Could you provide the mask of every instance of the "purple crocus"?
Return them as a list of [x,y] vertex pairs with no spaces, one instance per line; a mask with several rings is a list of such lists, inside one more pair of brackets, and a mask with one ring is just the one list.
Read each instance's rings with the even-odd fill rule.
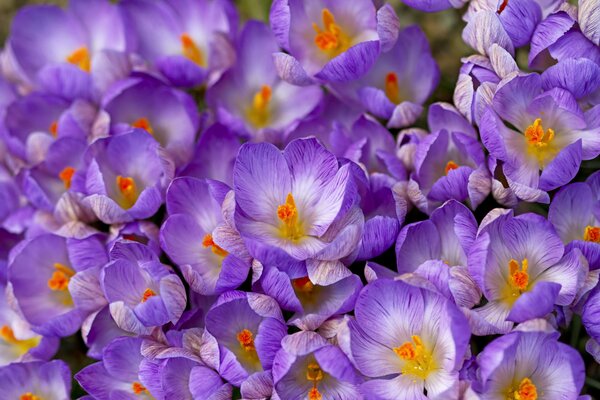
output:
[[[502,163],[502,170],[509,186],[520,200],[550,202],[546,192],[567,183],[575,176],[582,161],[594,158],[600,153],[600,125],[593,122],[593,117],[597,111],[593,109],[583,112],[570,92],[559,88],[543,91],[540,75],[531,74],[524,76],[517,76],[505,82],[496,92],[493,98],[492,105],[485,110],[480,120],[480,133],[484,144],[492,157]],[[511,124],[516,130],[506,126],[503,120]]]
[[356,245],[362,236],[363,216],[357,205],[358,197],[352,178],[349,164],[340,167],[335,156],[328,152],[316,139],[299,139],[290,143],[282,152],[269,143],[246,144],[241,148],[234,169],[234,186],[236,206],[235,225],[244,239],[251,255],[266,265],[276,265],[287,262],[287,269],[301,268],[314,284],[323,285],[331,284],[351,274],[344,264],[345,258],[351,259],[355,257]]
[[281,47],[290,53],[274,53],[275,65],[282,79],[297,85],[308,85],[317,81],[326,82],[344,82],[356,79],[364,75],[375,62],[380,52],[388,50],[392,47],[398,35],[399,23],[398,18],[390,4],[376,10],[372,0],[356,0],[350,5],[345,2],[330,0],[321,0],[308,4],[298,0],[277,0],[271,5],[270,19],[271,27]]
[[219,294],[238,287],[246,280],[250,267],[251,260],[237,231],[224,220],[222,206],[226,201],[233,204],[232,200],[225,200],[230,188],[216,181],[185,177],[174,179],[167,192],[167,210],[169,215],[161,229],[161,246],[169,256],[180,268],[184,277],[194,291],[206,295]]
[[457,307],[438,293],[410,285],[406,282],[383,279],[379,279],[365,286],[356,302],[355,321],[350,321],[350,345],[355,364],[360,372],[372,379],[362,384],[361,391],[367,399],[385,399],[425,398],[423,391],[427,390],[427,398],[458,398],[458,373],[466,354],[470,336],[469,326],[465,317]]
[[151,217],[158,209],[164,199],[164,192],[174,173],[173,162],[164,153],[159,144],[146,130],[136,128],[126,133],[97,140],[88,149],[85,156],[85,173],[79,172],[80,179],[73,181],[73,190],[84,193],[87,197],[83,200],[94,212],[99,219],[108,224],[124,222]]
[[303,331],[282,338],[281,348],[275,357],[273,369],[274,386],[273,399],[303,399],[316,400],[337,398],[342,399],[358,399],[363,398],[357,386],[362,382],[362,378],[350,361],[340,348],[327,342],[325,338],[314,332]]
[[237,386],[243,385],[244,381],[250,381],[268,379],[267,371],[271,369],[275,355],[280,346],[281,339],[287,334],[287,329],[276,301],[266,295],[233,291],[222,294],[207,314],[205,319],[207,331],[215,337],[219,343],[220,361],[219,374],[233,384]]
[[167,2],[156,2],[148,0],[129,0],[119,4],[136,35],[137,52],[174,85],[189,87],[214,82],[218,77],[234,60],[234,52],[230,42],[237,29],[237,14],[229,0],[221,0],[213,1],[171,0]]
[[571,304],[587,276],[587,264],[583,264],[581,252],[575,248],[566,252],[563,244],[550,223],[544,218],[536,214],[524,214],[514,217],[511,210],[501,214],[497,212],[488,216],[469,252],[468,261],[469,272],[481,289],[489,303],[468,313],[474,334],[481,335],[499,333],[507,333],[513,326],[513,322],[521,323],[531,319],[544,317],[554,309],[554,305],[567,306]]
[[427,39],[421,29],[417,26],[410,26],[400,31],[394,45],[389,51],[382,53],[374,64],[363,77],[349,84],[332,84],[333,89],[344,97],[344,101],[354,101],[359,103],[374,116],[388,120],[387,126],[393,128],[400,128],[414,123],[423,110],[423,104],[436,87],[439,80],[439,69],[431,54]]
[[478,391],[484,399],[499,400],[509,398],[531,400],[544,397],[553,398],[578,399],[584,382],[585,370],[582,358],[576,350],[563,343],[557,341],[559,334],[548,327],[545,321],[536,321],[535,325],[522,324],[515,331],[494,340],[478,355],[477,360],[479,365],[478,376],[480,381]]
[[47,362],[14,363],[6,366],[0,367],[0,382],[2,382],[2,398],[7,399],[36,400],[34,399],[55,400],[63,400],[71,398],[71,374],[69,368],[66,363],[61,360],[55,360]]
[[593,356],[596,361],[600,360],[600,328],[599,330],[600,322],[600,290],[598,285],[589,295],[583,306],[581,314],[582,322],[590,338],[586,344],[586,350]]
[[323,93],[319,86],[299,87],[280,80],[271,55],[279,50],[273,35],[267,26],[257,21],[249,21],[241,32],[236,48],[236,64],[222,76],[220,80],[207,91],[206,97],[207,103],[216,113],[217,120],[240,136],[256,141],[267,140],[274,143],[282,143],[285,136],[320,103]]

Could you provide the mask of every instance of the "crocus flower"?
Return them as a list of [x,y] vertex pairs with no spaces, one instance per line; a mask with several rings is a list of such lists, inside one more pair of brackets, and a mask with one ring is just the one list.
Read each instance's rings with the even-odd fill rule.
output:
[[583,264],[581,252],[576,248],[566,252],[563,244],[550,223],[539,215],[530,213],[514,217],[510,210],[490,221],[494,216],[490,215],[486,224],[481,227],[477,237],[471,247],[468,258],[469,272],[481,289],[489,303],[469,313],[473,331],[477,335],[509,332],[515,322],[520,323],[531,319],[544,317],[553,310],[554,305],[567,306],[571,304],[587,275],[587,266]]
[[153,399],[152,394],[148,389],[152,383],[144,380],[144,376],[140,372],[140,364],[143,359],[140,350],[142,338],[121,337],[113,340],[103,351],[102,362],[95,363],[84,368],[76,374],[75,378],[84,389],[95,398],[105,399],[112,398],[130,398]]
[[225,184],[215,181],[186,177],[174,179],[167,192],[167,210],[169,215],[161,229],[161,243],[164,250],[179,267],[193,291],[207,295],[219,294],[238,287],[245,281],[250,269],[251,258],[245,250],[239,251],[245,245],[237,232],[224,221],[222,207],[229,189]]
[[358,386],[363,380],[352,365],[350,361],[340,348],[329,343],[325,338],[314,332],[302,331],[282,338],[282,347],[278,352],[275,358],[273,370],[273,378],[275,386],[274,399],[304,399],[315,400],[335,398],[344,399],[362,399]]
[[55,360],[47,362],[14,363],[0,368],[0,382],[2,382],[2,398],[9,399],[14,399],[33,400],[37,399],[60,400],[65,400],[70,398],[71,386],[71,374],[69,368],[66,363],[61,360]]
[[267,140],[276,143],[282,143],[285,136],[320,103],[323,92],[319,86],[302,87],[294,86],[281,80],[277,75],[272,54],[280,50],[273,35],[267,26],[257,21],[249,21],[241,33],[236,48],[237,59],[235,65],[221,77],[219,81],[207,91],[206,98],[208,105],[215,110],[218,121],[239,135],[257,141]]
[[[582,160],[588,160],[600,154],[599,126],[590,123],[590,119],[596,111],[590,109],[585,113],[580,109],[572,95],[564,89],[555,88],[543,93],[539,74],[532,74],[524,76],[518,76],[505,82],[496,92],[491,106],[484,111],[480,123],[480,133],[484,144],[492,157],[503,163],[502,169],[509,186],[519,198],[528,201],[537,201],[548,202],[547,192],[567,183],[575,176]],[[502,120],[508,121],[516,130],[507,127]]]
[[[360,372],[372,379],[362,384],[361,391],[367,399],[444,398],[458,398],[458,373],[466,353],[470,335],[469,327],[466,318],[453,303],[435,292],[413,286],[401,281],[379,279],[365,286],[357,300],[355,311],[355,320],[350,322],[350,345],[355,364]],[[427,390],[427,397],[422,393]]]
[[220,375],[236,386],[250,378],[264,376],[266,372],[271,369],[275,355],[280,346],[281,339],[288,333],[278,305],[275,300],[265,295],[235,291],[231,291],[222,294],[206,316],[206,329],[218,340],[220,355]]
[[377,11],[371,0],[354,0],[350,6],[345,2],[326,0],[320,0],[310,5],[298,0],[277,0],[271,5],[270,19],[271,27],[281,47],[290,53],[275,53],[274,58],[277,69],[282,79],[297,85],[308,85],[316,81],[327,82],[342,82],[354,80],[365,74],[374,63],[381,51],[390,50],[398,34],[399,23],[398,18],[390,5],[385,5]]
[[600,329],[598,328],[600,325],[600,290],[597,286],[589,295],[582,309],[581,318],[582,316],[582,322],[590,338],[586,344],[586,350],[593,356],[596,361],[600,360]]
[[137,52],[174,85],[190,87],[213,81],[233,62],[234,53],[230,42],[237,28],[237,18],[236,11],[228,0],[208,1],[173,0],[166,2],[157,2],[146,0],[129,0],[119,4],[126,16],[127,21],[131,23],[137,39]]
[[585,372],[583,361],[576,350],[563,343],[557,341],[559,334],[546,328],[540,332],[535,326],[531,327],[524,325],[515,331],[494,340],[478,356],[480,387],[478,391],[483,398],[493,400],[513,399],[562,398],[577,399],[582,388]]
[[436,12],[448,9],[453,7],[458,9],[462,7],[469,0],[405,0],[404,3],[409,6],[418,10],[426,12]]
[[144,245],[133,242],[123,242],[115,244],[110,255],[111,260],[103,269],[100,279],[104,293],[110,305],[111,314],[118,326],[125,331],[137,333],[147,333],[150,327],[160,326],[169,322],[176,323],[185,308],[186,300],[185,288],[177,275],[169,271],[165,265],[160,263],[157,256]]
[[141,219],[150,217],[157,211],[163,200],[166,187],[173,176],[174,172],[173,162],[162,151],[158,142],[144,129],[136,128],[127,133],[97,140],[88,149],[85,156],[86,171],[78,185],[73,184],[73,190],[86,194],[85,201],[100,220],[109,224],[113,223],[128,222],[134,219]]
[[122,81],[112,86],[103,98],[102,107],[110,116],[111,132],[117,134],[128,131],[132,127],[143,128],[156,139],[165,149],[178,166],[185,164],[191,158],[199,123],[199,118],[197,108],[192,98],[184,92],[172,88],[158,80],[145,75],[141,75]]
[[548,218],[555,228],[558,234],[568,249],[573,248],[579,248],[587,259],[591,270],[600,267],[600,220],[594,215],[594,208],[600,199],[600,173],[594,173],[584,182],[573,183],[562,188],[554,197],[549,210]]
[[439,82],[439,69],[431,54],[427,38],[418,26],[410,26],[400,31],[393,47],[388,51],[380,55],[374,64],[363,77],[349,84],[333,84],[332,87],[347,101],[353,100],[360,103],[369,112],[375,116],[389,121],[386,126],[394,128],[404,127],[414,123],[423,110],[422,106]]
[[336,157],[327,151],[314,139],[299,139],[289,144],[282,152],[269,143],[246,144],[241,148],[234,169],[234,186],[236,206],[235,225],[244,239],[251,255],[266,265],[279,261],[288,263],[288,269],[298,266],[307,270],[306,274],[314,284],[323,285],[331,284],[351,274],[341,260],[346,257],[352,258],[362,233],[363,215],[356,205],[358,198],[351,176],[349,164],[339,167]]

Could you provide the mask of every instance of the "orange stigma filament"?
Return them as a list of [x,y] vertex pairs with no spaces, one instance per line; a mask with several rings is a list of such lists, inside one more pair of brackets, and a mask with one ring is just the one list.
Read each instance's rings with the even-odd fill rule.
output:
[[14,332],[9,325],[4,325],[0,327],[0,339],[6,343],[16,347],[20,354],[24,354],[31,349],[39,345],[40,339],[38,336],[28,339],[17,339],[14,334]]
[[501,4],[500,5],[497,10],[497,14],[501,14],[507,6],[509,1],[510,0],[503,0]]
[[201,50],[194,41],[187,33],[183,33],[180,37],[180,40],[182,48],[182,52],[185,57],[197,65],[201,67],[206,67],[206,61],[203,54]]
[[430,353],[426,351],[426,350],[419,335],[411,335],[412,342],[404,342],[401,346],[393,348],[393,351],[405,362],[401,370],[402,374],[412,375],[413,376],[424,380],[434,368],[435,370],[435,364]]
[[314,285],[310,280],[308,277],[302,277],[300,278],[294,279],[292,280],[293,288],[298,291],[305,293],[310,293],[314,289]]
[[308,393],[308,399],[311,400],[322,400],[322,396],[316,387],[314,387],[310,389]]
[[133,178],[129,177],[124,177],[119,174],[116,178],[117,187],[122,198],[120,204],[125,208],[131,208],[135,203],[137,199],[137,189],[136,184]]
[[277,217],[282,223],[280,228],[280,232],[283,237],[293,241],[297,241],[304,236],[304,231],[298,217],[298,212],[293,195],[288,193],[285,203],[277,207]]
[[67,55],[66,61],[72,64],[78,66],[82,70],[86,72],[90,72],[91,68],[91,61],[89,52],[86,47],[81,47],[72,52],[68,57]]
[[212,252],[216,255],[222,257],[228,256],[228,252],[223,249],[214,242],[211,234],[206,234],[203,239],[202,243],[203,247],[207,248],[210,247]]
[[584,240],[587,241],[596,243],[600,243],[600,227],[587,225],[585,228],[584,233]]
[[385,93],[388,98],[391,102],[395,104],[399,104],[402,100],[400,95],[400,91],[398,79],[397,75],[393,72],[389,72],[385,78]]
[[66,189],[70,189],[71,185],[72,178],[75,172],[75,170],[73,167],[67,166],[60,172],[58,176],[63,183],[65,188]]
[[520,292],[522,292],[526,290],[529,284],[529,276],[527,272],[528,266],[528,261],[526,257],[522,262],[520,267],[518,261],[512,259],[509,261],[509,265],[510,283],[512,287]]
[[451,160],[449,161],[448,161],[445,167],[445,174],[448,175],[449,171],[457,169],[459,166],[457,163]]
[[270,120],[270,115],[272,92],[270,85],[263,85],[255,94],[252,100],[252,106],[247,109],[247,118],[254,127],[261,128],[267,126]]
[[510,392],[509,395],[509,399],[514,400],[537,400],[538,398],[537,392],[537,388],[529,378],[524,378],[520,383],[518,389]]
[[143,117],[138,119],[131,124],[133,128],[140,128],[146,130],[149,134],[154,135],[154,131],[152,126],[148,120],[147,118]]
[[55,271],[53,272],[51,277],[47,283],[49,288],[54,291],[66,291],[71,277],[75,275],[75,272],[70,268],[60,263],[54,263],[54,267]]
[[142,296],[141,303],[145,303],[149,298],[158,295],[152,289],[148,288],[146,288]]
[[35,395],[30,392],[29,392],[22,394],[19,398],[19,400],[42,400],[41,397]]
[[313,384],[313,387],[309,390],[308,395],[309,400],[321,400],[322,396],[317,388],[318,383],[323,380],[324,374],[318,363],[313,361],[308,364],[306,372],[306,379]]
[[528,152],[532,155],[537,158],[541,166],[544,166],[547,162],[551,160],[558,151],[553,144],[553,141],[555,134],[554,130],[548,128],[545,132],[543,127],[541,118],[537,118],[533,124],[527,127],[524,134],[528,147]]
[[144,386],[139,382],[133,382],[132,385],[132,390],[134,394],[139,395],[144,393],[148,393],[148,392],[145,386]]
[[49,131],[51,135],[55,138],[57,137],[58,131],[58,125],[57,121],[53,121],[55,122],[52,122],[49,128]]
[[256,350],[255,346],[252,332],[247,329],[244,329],[239,332],[238,333],[236,337],[241,347],[247,352],[255,352]]
[[338,55],[350,47],[350,40],[340,27],[335,21],[335,18],[329,9],[325,8],[322,11],[322,18],[323,30],[315,23],[313,23],[313,28],[316,33],[314,40],[315,45],[322,51],[328,54],[332,58]]

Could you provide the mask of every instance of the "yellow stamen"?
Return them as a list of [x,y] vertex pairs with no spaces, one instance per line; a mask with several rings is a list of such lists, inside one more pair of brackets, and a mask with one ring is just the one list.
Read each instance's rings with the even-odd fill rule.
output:
[[388,98],[391,102],[395,104],[399,104],[402,100],[400,93],[400,89],[397,75],[393,72],[389,72],[385,78],[385,93]]
[[52,122],[49,128],[49,131],[51,135],[55,138],[57,137],[58,131],[57,133],[58,125],[57,121],[53,121],[55,122]]
[[148,288],[147,287],[143,293],[141,301],[143,303],[147,301],[150,297],[156,296],[156,294],[152,289]]
[[247,329],[244,329],[237,334],[237,339],[240,344],[241,347],[247,352],[256,352],[253,336],[252,332]]
[[539,163],[543,168],[554,156],[558,151],[553,143],[553,141],[555,134],[553,130],[549,128],[544,132],[541,118],[537,118],[531,126],[528,126],[524,134],[528,147],[528,152],[537,158]]
[[42,400],[42,398],[33,394],[30,392],[26,392],[20,396],[19,400]]
[[223,257],[227,256],[228,252],[216,244],[213,240],[213,238],[211,234],[206,234],[203,239],[202,244],[204,248],[210,247],[212,252],[217,255]]
[[72,178],[75,172],[75,170],[73,167],[67,166],[60,172],[58,176],[62,181],[64,185],[65,189],[70,189],[71,185]]
[[587,241],[596,243],[600,243],[600,227],[594,226],[589,226],[589,225],[585,227],[584,236],[584,240]]
[[538,397],[537,392],[537,388],[529,378],[524,378],[520,383],[518,388],[513,391],[512,388],[508,398],[510,400],[537,400]]
[[40,337],[38,336],[28,339],[17,339],[15,336],[13,331],[10,326],[6,325],[0,326],[0,339],[9,344],[15,347],[18,351],[20,355],[27,353],[31,349],[37,346],[40,342]]
[[132,383],[132,390],[134,394],[139,395],[143,394],[144,393],[148,393],[148,391],[145,386],[143,386],[139,381],[138,383],[137,381]]
[[86,47],[81,47],[72,52],[68,57],[67,55],[66,61],[77,66],[81,69],[86,72],[90,72],[91,68],[91,60],[89,52]]
[[422,379],[426,379],[430,372],[436,368],[434,360],[433,360],[430,352],[426,351],[421,338],[417,335],[411,336],[412,341],[403,343],[402,345],[393,349],[394,352],[405,362],[401,370],[402,374],[409,375]]
[[296,290],[305,293],[311,293],[314,288],[314,284],[312,283],[308,277],[300,277],[302,278],[293,279],[292,282],[295,291]]
[[138,119],[132,123],[132,127],[136,128],[140,128],[146,130],[149,134],[154,135],[154,131],[152,126],[147,118],[143,117]]
[[132,207],[135,203],[138,195],[137,191],[137,187],[135,182],[133,178],[129,177],[124,177],[119,174],[116,178],[117,187],[122,197],[120,202],[121,206],[127,209]]
[[257,128],[262,128],[268,125],[270,121],[271,100],[272,96],[272,88],[268,85],[263,85],[255,94],[252,100],[252,106],[247,109],[247,118],[252,125]]
[[299,241],[304,235],[304,231],[303,226],[299,218],[297,209],[293,195],[288,193],[285,203],[278,206],[277,213],[278,218],[282,223],[280,230],[281,236],[293,241]]
[[66,291],[71,277],[75,275],[75,272],[70,268],[60,263],[54,263],[53,265],[55,270],[52,274],[51,278],[47,282],[49,288],[54,291]]
[[315,44],[319,49],[327,54],[331,58],[335,57],[350,47],[350,40],[341,28],[335,21],[335,18],[329,9],[325,8],[322,11],[322,16],[323,30],[315,23],[313,23],[313,28],[316,33],[314,40]]
[[458,164],[451,160],[449,161],[448,161],[445,167],[445,174],[448,175],[449,171],[457,169],[459,166]]
[[201,49],[197,46],[193,39],[186,33],[183,33],[180,37],[183,55],[191,61],[201,67],[206,67],[206,61],[203,54]]
[[529,284],[529,276],[527,272],[528,266],[528,261],[526,257],[522,262],[520,268],[518,261],[511,259],[509,262],[510,284],[516,289],[522,292],[526,290]]

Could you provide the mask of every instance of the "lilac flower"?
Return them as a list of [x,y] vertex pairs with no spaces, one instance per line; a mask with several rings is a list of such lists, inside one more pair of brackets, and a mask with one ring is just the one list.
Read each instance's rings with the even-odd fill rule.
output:
[[439,78],[439,69],[431,54],[427,38],[418,26],[412,26],[404,29],[399,32],[396,42],[390,50],[381,54],[366,74],[356,81],[349,84],[332,84],[334,90],[344,96],[345,101],[352,100],[359,103],[374,116],[388,120],[387,126],[395,128],[403,127],[414,123],[422,112],[424,103],[437,85]]
[[[505,82],[495,93],[491,107],[487,108],[481,118],[480,125],[480,133],[484,144],[492,157],[502,162],[502,169],[508,184],[518,198],[528,201],[549,202],[547,192],[567,183],[575,176],[582,160],[588,160],[600,154],[600,141],[598,141],[600,125],[596,126],[593,122],[594,109],[584,112],[580,109],[572,95],[564,89],[555,88],[543,93],[539,74],[531,74],[526,76],[518,76]],[[507,128],[502,119],[513,125],[517,130]]]
[[355,363],[360,372],[372,379],[362,385],[361,391],[366,398],[385,398],[389,399],[424,398],[423,389],[427,391],[427,398],[456,398],[458,394],[458,372],[463,362],[470,336],[468,323],[460,310],[449,301],[437,293],[409,285],[405,282],[380,279],[367,285],[360,294],[355,307],[356,320],[350,322],[350,344]]
[[218,340],[220,355],[220,367],[219,374],[237,387],[249,378],[252,383],[255,379],[265,378],[266,371],[271,369],[275,355],[280,346],[281,339],[288,333],[282,317],[281,312],[275,300],[265,295],[235,291],[231,291],[222,294],[206,316],[206,329]]
[[522,324],[517,330],[496,339],[487,346],[478,357],[480,385],[479,391],[484,399],[498,400],[507,398],[524,399],[535,399],[544,396],[554,398],[568,398],[577,399],[582,388],[585,372],[583,361],[576,350],[564,344],[557,341],[558,333],[548,329],[538,330],[536,326],[529,326]]
[[197,108],[190,96],[183,92],[176,90],[153,78],[143,75],[121,81],[117,84],[112,86],[103,99],[103,109],[110,115],[111,133],[116,134],[128,131],[132,127],[144,129],[154,137],[165,149],[178,166],[185,164],[191,157],[196,135],[199,125],[199,118]]
[[533,214],[525,214],[514,217],[511,210],[499,215],[489,215],[472,246],[468,257],[469,271],[488,301],[486,305],[469,312],[473,333],[480,335],[509,332],[515,322],[520,323],[531,319],[544,317],[553,310],[554,305],[567,306],[571,304],[587,275],[587,266],[583,264],[581,252],[576,248],[566,252],[560,239],[549,222],[539,215]]
[[325,398],[356,399],[362,398],[358,386],[362,381],[362,379],[340,348],[329,343],[321,336],[315,332],[303,331],[282,338],[282,348],[278,352],[275,358],[273,370],[273,378],[275,386],[274,399],[303,399],[316,400]]
[[179,278],[168,270],[166,266],[160,263],[157,256],[147,248],[139,243],[129,242],[116,243],[110,255],[111,260],[103,269],[100,277],[103,291],[110,305],[111,314],[118,326],[125,331],[141,334],[149,332],[148,328],[163,325],[169,322],[176,323],[185,308],[186,300],[185,288]]
[[226,208],[225,202],[233,202],[225,199],[230,189],[225,185],[215,181],[185,177],[174,179],[167,192],[167,208],[169,216],[161,227],[161,243],[164,250],[180,268],[184,277],[194,291],[207,295],[219,294],[238,287],[245,281],[250,269],[251,258],[247,253],[241,238],[235,229],[224,220],[222,206]]
[[85,201],[100,220],[108,224],[123,222],[150,217],[157,211],[163,200],[165,190],[174,173],[172,161],[166,156],[158,144],[147,131],[140,129],[134,129],[127,133],[98,140],[91,145],[86,153],[86,171],[79,183],[73,185],[73,189],[86,195]]
[[88,316],[82,325],[81,331],[83,340],[88,348],[87,356],[101,361],[105,347],[115,339],[124,336],[135,336],[132,333],[125,331],[118,327],[111,315],[109,306],[107,305]]
[[127,0],[120,5],[127,19],[131,24],[136,34],[137,44],[137,52],[174,85],[190,87],[215,81],[218,77],[233,61],[234,53],[230,42],[237,27],[237,18],[236,11],[228,0],[208,1],[172,0],[160,3],[147,0]]
[[271,6],[270,19],[271,27],[281,47],[290,53],[274,53],[275,64],[282,79],[297,85],[308,85],[316,81],[327,82],[342,82],[354,80],[364,75],[373,64],[381,51],[389,50],[393,45],[398,34],[399,24],[398,18],[391,6],[385,5],[377,11],[371,0],[360,0],[352,2],[351,7],[344,2],[324,0],[309,4],[296,0],[277,0]]
[[349,164],[340,167],[334,155],[328,152],[314,139],[302,139],[291,142],[283,152],[268,143],[246,144],[241,148],[234,169],[234,187],[236,204],[235,225],[246,242],[250,254],[265,264],[288,263],[287,268],[301,268],[314,284],[323,285],[331,284],[351,274],[341,259],[354,257],[355,247],[362,234],[363,216],[356,204],[358,200],[351,176]]
[[236,64],[222,76],[220,80],[207,91],[206,98],[208,104],[216,113],[217,120],[242,137],[257,141],[267,140],[274,143],[282,143],[285,136],[320,103],[323,92],[319,86],[299,87],[280,80],[274,65],[272,54],[280,50],[272,33],[264,24],[254,21],[249,21],[241,32],[236,51],[237,57]]
[[71,386],[71,376],[69,368],[66,363],[61,360],[55,360],[47,362],[14,363],[6,366],[0,367],[0,382],[2,382],[2,394],[3,398],[10,399],[35,400],[35,399],[62,400],[70,398]]

